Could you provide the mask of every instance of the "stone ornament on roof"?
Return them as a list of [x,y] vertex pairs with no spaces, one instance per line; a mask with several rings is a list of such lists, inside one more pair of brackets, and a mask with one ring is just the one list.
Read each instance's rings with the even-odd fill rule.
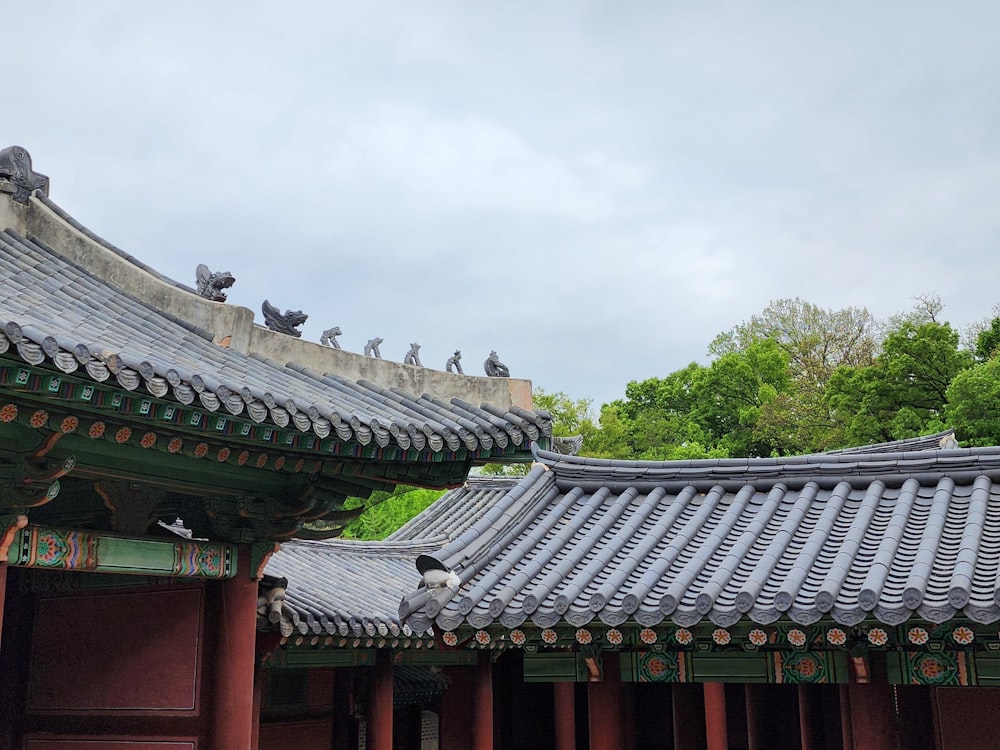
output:
[[262,310],[267,328],[273,331],[301,338],[301,332],[296,328],[306,322],[308,316],[301,311],[286,310],[283,314],[266,299],[262,304]]
[[417,366],[418,367],[422,366],[419,357],[419,353],[420,345],[416,343],[410,343],[410,349],[404,357],[403,363],[409,365]]
[[509,369],[505,364],[501,362],[495,350],[494,349],[484,363],[485,374],[490,377],[510,377]]
[[213,301],[224,302],[228,299],[224,290],[232,287],[236,280],[230,271],[212,272],[206,264],[198,264],[196,271],[196,290],[199,295]]
[[341,335],[342,331],[339,326],[335,326],[322,332],[320,343],[335,349],[341,349],[341,346],[337,340],[337,336]]
[[18,146],[11,146],[0,150],[0,181],[6,181],[9,185],[0,182],[0,191],[13,193],[14,200],[27,205],[30,194],[39,189],[44,195],[48,195],[49,185],[49,178],[45,175],[33,171],[30,156],[25,148]]
[[379,359],[382,358],[380,353],[379,346],[384,340],[380,337],[376,337],[369,340],[364,347],[364,355]]
[[446,371],[450,373],[454,371],[458,374],[464,374],[460,361],[462,357],[460,350],[456,350],[453,356],[448,359],[446,363]]

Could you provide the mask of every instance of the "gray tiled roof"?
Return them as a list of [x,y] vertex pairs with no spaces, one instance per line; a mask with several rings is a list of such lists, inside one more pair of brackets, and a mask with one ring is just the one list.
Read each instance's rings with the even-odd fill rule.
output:
[[473,524],[493,505],[516,485],[517,477],[470,477],[463,486],[449,491],[429,507],[387,537],[386,541],[429,541],[440,538],[444,542],[455,538]]
[[496,623],[512,629],[528,621],[545,628],[564,622],[579,628],[596,618],[610,626],[632,621],[649,627],[667,620],[686,627],[705,619],[725,628],[743,619],[763,624],[785,617],[804,625],[827,617],[849,626],[871,617],[893,626],[913,616],[937,623],[962,615],[978,622],[1000,621],[1000,448],[831,454],[780,458],[657,462],[584,459],[540,451],[536,468],[435,556],[462,578],[460,591],[411,589],[400,605],[400,616],[416,629],[435,624],[448,631],[465,624],[479,628]]
[[919,450],[935,450],[941,448],[952,448],[957,447],[954,430],[949,429],[934,434],[893,441],[828,451],[828,455],[870,453],[889,453]]
[[[401,593],[412,587],[419,577],[414,568],[415,557],[422,553],[435,553],[442,545],[438,542],[423,543],[407,542],[364,542],[344,540],[292,541],[283,543],[280,550],[271,557],[265,568],[266,575],[288,580],[279,626],[284,635],[336,635],[349,637],[410,636],[414,631],[399,621],[398,608]],[[429,628],[425,627],[415,635],[424,635]]]
[[257,422],[268,421],[282,427],[293,423],[300,431],[385,447],[391,443],[405,449],[496,451],[510,444],[527,448],[529,442],[552,431],[548,416],[513,407],[508,411],[476,406],[456,399],[446,402],[428,395],[418,397],[404,392],[271,361],[227,349],[212,342],[211,335],[143,303],[94,276],[50,248],[6,230],[0,236],[0,353],[15,354],[32,365],[50,364],[65,373],[78,373],[99,382],[113,378],[127,391],[142,389],[157,397],[172,398],[186,405],[198,402],[203,409],[247,416]]

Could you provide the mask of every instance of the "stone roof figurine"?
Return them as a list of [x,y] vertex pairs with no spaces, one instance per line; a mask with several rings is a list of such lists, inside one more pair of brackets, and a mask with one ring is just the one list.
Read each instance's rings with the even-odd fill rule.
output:
[[224,290],[230,287],[235,283],[236,279],[229,271],[213,272],[204,264],[198,264],[196,271],[196,277],[197,281],[196,290],[199,295],[213,301],[224,302],[228,299]]
[[458,374],[464,374],[460,362],[462,354],[460,350],[456,350],[453,356],[448,359],[446,363],[446,371],[450,373],[454,371]]
[[323,331],[320,339],[320,343],[335,349],[341,349],[341,346],[337,340],[337,336],[342,334],[341,328],[338,325]]
[[382,359],[379,349],[380,344],[383,343],[383,338],[377,337],[368,341],[364,348],[364,355],[379,359]]
[[266,299],[262,305],[262,312],[264,316],[266,327],[273,331],[301,338],[301,332],[296,328],[306,322],[308,316],[301,311],[294,311],[288,310],[283,314]]
[[15,201],[27,205],[30,194],[36,190],[41,190],[44,195],[48,195],[49,185],[49,178],[45,175],[33,171],[30,156],[24,148],[19,146],[11,146],[0,150],[0,180],[8,182],[9,186],[0,184],[0,190],[12,193]]
[[500,361],[496,351],[492,351],[484,363],[484,368],[487,376],[492,377],[510,377],[509,369],[505,364]]
[[409,365],[420,367],[422,366],[419,357],[419,353],[420,345],[416,343],[411,343],[410,348],[404,358],[403,363]]

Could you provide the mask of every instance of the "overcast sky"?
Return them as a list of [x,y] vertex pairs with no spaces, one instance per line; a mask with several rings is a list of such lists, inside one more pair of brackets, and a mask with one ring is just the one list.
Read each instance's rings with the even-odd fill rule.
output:
[[383,357],[401,361],[411,342],[419,342],[424,365],[440,369],[458,347],[468,374],[482,374],[482,360],[495,348],[514,376],[599,403],[623,396],[626,382],[669,373],[693,360],[704,362],[710,340],[778,298],[798,296],[825,307],[866,306],[879,317],[910,308],[916,294],[939,293],[946,317],[959,326],[985,316],[1000,299],[1000,42],[1000,4],[989,2],[468,2],[46,2],[36,0],[6,6],[3,144],[27,147],[37,170],[51,177],[51,197],[84,225],[176,280],[193,285],[198,262],[237,276],[229,301],[260,311],[261,300],[309,313],[303,337],[317,342],[323,330],[339,324],[343,348],[360,352],[368,338],[381,335]]

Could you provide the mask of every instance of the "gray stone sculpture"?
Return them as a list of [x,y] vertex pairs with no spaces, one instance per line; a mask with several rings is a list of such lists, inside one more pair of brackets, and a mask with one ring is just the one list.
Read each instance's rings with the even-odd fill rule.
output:
[[331,347],[335,349],[340,349],[342,348],[336,337],[342,334],[342,332],[339,326],[335,326],[322,332],[320,343]]
[[31,193],[40,189],[44,195],[48,195],[49,185],[49,178],[45,175],[33,171],[30,156],[24,148],[19,146],[12,146],[0,150],[0,180],[6,180],[11,186],[3,191],[13,193],[14,200],[23,204],[27,204]]
[[197,284],[196,290],[199,295],[213,301],[224,302],[228,299],[224,290],[232,286],[237,279],[228,271],[214,273],[204,264],[198,264],[196,271]]
[[262,311],[267,328],[273,331],[301,338],[301,332],[295,328],[303,324],[309,316],[301,311],[294,311],[288,310],[283,314],[266,299],[262,305]]
[[364,355],[379,359],[382,359],[379,349],[380,344],[383,343],[383,338],[377,337],[368,341],[364,348]]
[[416,343],[411,343],[410,348],[404,358],[403,363],[420,367],[422,366],[419,357],[419,353],[420,345]]
[[446,371],[450,373],[454,371],[458,374],[464,374],[463,370],[460,363],[461,357],[461,350],[456,350],[453,356],[448,359],[446,363]]
[[487,376],[492,377],[510,377],[509,369],[505,364],[500,361],[496,351],[491,351],[491,353],[484,363],[484,368]]

